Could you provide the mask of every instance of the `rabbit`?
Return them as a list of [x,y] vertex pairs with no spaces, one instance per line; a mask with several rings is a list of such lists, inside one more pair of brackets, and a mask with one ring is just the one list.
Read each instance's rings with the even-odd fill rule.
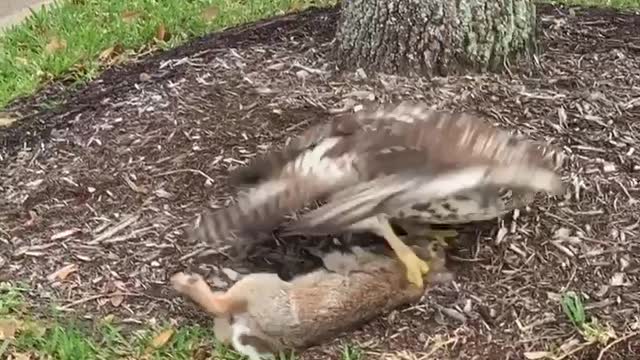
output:
[[[400,261],[387,250],[385,254],[378,254],[354,245],[352,253],[330,252],[322,257],[324,267],[284,282],[274,273],[255,273],[245,276],[225,292],[214,292],[200,275],[180,273],[173,275],[170,281],[175,290],[193,301],[214,317],[214,334],[222,344],[231,344],[236,351],[247,356],[250,360],[275,359],[275,354],[284,350],[302,350],[317,345],[343,332],[354,328],[397,307],[417,302],[426,290],[409,283],[405,275],[406,270]],[[445,282],[452,279],[452,274],[447,271],[443,252],[438,253],[429,247],[412,246],[418,256],[428,261],[432,268],[426,276],[427,283]]]

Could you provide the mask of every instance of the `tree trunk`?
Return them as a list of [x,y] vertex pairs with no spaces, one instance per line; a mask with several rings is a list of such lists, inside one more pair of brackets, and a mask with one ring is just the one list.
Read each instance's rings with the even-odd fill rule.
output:
[[342,0],[342,12],[337,35],[338,56],[343,70],[360,68],[392,74],[405,75],[445,76],[469,71],[500,70],[511,59],[523,55],[529,58],[536,52],[535,36],[536,22],[535,6],[531,0]]

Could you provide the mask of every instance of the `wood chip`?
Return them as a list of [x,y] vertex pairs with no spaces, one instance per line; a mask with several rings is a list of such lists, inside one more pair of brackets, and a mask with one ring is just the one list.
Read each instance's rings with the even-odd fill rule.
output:
[[140,218],[140,214],[135,214],[126,217],[119,223],[112,227],[106,230],[101,234],[92,240],[87,243],[90,245],[94,245],[98,244],[107,239],[113,236],[117,233],[134,224]]
[[545,351],[535,351],[531,352],[526,352],[523,354],[527,360],[536,360],[549,358],[550,359],[554,358],[553,353]]
[[65,266],[50,274],[47,278],[51,281],[64,281],[69,275],[78,270],[78,266],[75,264],[70,264]]
[[620,272],[616,272],[611,278],[609,285],[613,287],[616,287],[625,285],[625,280],[624,282],[625,274],[626,273]]
[[228,268],[225,267],[220,270],[232,281],[234,281],[238,280],[239,276],[239,273],[232,269]]
[[51,236],[51,240],[53,241],[57,240],[61,240],[69,237],[79,232],[81,232],[81,229],[77,228],[74,228],[66,230],[55,234]]

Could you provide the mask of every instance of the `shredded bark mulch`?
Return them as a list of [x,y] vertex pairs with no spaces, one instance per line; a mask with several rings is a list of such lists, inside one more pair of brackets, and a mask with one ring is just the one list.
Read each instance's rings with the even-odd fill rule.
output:
[[[628,359],[640,357],[640,246],[639,233],[640,121],[640,16],[593,9],[566,9],[539,5],[539,39],[543,51],[535,67],[513,64],[506,73],[427,79],[336,71],[331,52],[338,11],[316,9],[214,34],[122,68],[114,68],[76,92],[58,96],[63,104],[55,110],[42,110],[39,104],[54,95],[49,91],[17,103],[9,109],[25,117],[12,128],[0,130],[2,165],[0,176],[0,278],[23,281],[32,285],[30,301],[36,306],[48,306],[51,301],[61,302],[63,309],[92,318],[115,312],[132,322],[145,322],[152,318],[207,322],[201,313],[170,291],[167,278],[176,271],[196,271],[206,276],[211,284],[224,289],[242,273],[259,269],[279,272],[284,277],[317,266],[319,260],[308,254],[313,243],[273,240],[241,264],[200,244],[189,242],[183,232],[203,206],[225,206],[234,194],[226,184],[226,172],[271,147],[279,146],[330,112],[348,111],[362,102],[420,98],[443,109],[476,111],[504,128],[562,146],[569,156],[563,174],[570,185],[564,198],[539,197],[532,206],[515,212],[513,216],[485,224],[468,226],[449,258],[457,280],[431,289],[421,304],[394,312],[328,344],[304,352],[303,358],[338,359],[341,343],[356,343],[368,352],[367,358],[404,359],[438,358],[475,359],[532,359],[546,350],[566,359]],[[585,295],[586,313],[599,319],[598,336],[614,336],[607,346],[587,343],[563,313],[559,298],[568,290]]]

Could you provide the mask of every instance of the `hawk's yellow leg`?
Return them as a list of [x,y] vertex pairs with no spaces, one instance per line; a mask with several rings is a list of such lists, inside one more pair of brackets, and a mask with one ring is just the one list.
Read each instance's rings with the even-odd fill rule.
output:
[[430,268],[426,261],[419,258],[412,249],[408,246],[396,235],[387,219],[380,218],[381,228],[381,234],[385,239],[401,262],[404,264],[407,269],[407,277],[409,282],[421,288],[422,288],[424,283],[423,276],[429,272]]

